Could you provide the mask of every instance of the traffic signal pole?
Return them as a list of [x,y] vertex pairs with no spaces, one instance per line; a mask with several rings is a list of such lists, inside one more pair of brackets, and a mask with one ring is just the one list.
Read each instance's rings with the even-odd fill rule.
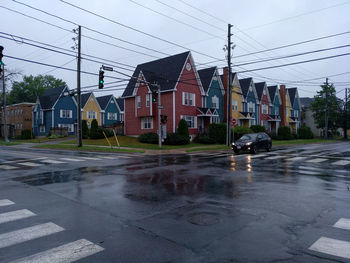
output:
[[156,86],[158,89],[158,144],[160,149],[162,146],[162,140],[161,123],[161,98],[160,85],[158,84],[156,84]]
[[229,146],[230,146],[231,142],[231,88],[232,84],[231,73],[231,44],[232,46],[231,38],[232,34],[231,33],[231,29],[232,25],[230,24],[228,24],[228,40],[227,49],[228,53],[227,57],[228,63],[228,77],[227,84],[228,82],[227,93],[227,130],[226,145]]
[[2,67],[2,70],[1,69],[0,72],[2,71],[2,76],[3,94],[3,113],[4,121],[3,126],[4,136],[4,140],[7,144],[9,142],[8,138],[7,121],[7,116],[6,101],[6,97],[5,78],[5,66],[3,62],[2,61],[3,54],[2,53],[4,48],[2,47],[4,46],[0,46],[0,68]]
[[82,147],[82,130],[81,101],[81,26],[79,26],[78,29],[78,51],[77,70],[77,100],[78,100],[77,120],[78,124],[77,125],[77,145],[78,147]]

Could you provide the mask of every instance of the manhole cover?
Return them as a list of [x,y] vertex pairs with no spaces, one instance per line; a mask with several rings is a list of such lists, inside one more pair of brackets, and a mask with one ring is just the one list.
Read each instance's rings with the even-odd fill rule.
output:
[[199,213],[194,213],[190,214],[187,216],[187,220],[191,223],[196,225],[200,225],[205,226],[217,224],[219,222],[219,218],[217,214],[213,213],[203,212],[197,212]]

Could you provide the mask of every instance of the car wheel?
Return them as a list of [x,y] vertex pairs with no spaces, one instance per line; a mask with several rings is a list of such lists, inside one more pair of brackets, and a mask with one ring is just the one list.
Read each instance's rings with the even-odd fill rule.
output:
[[251,150],[250,152],[253,154],[256,154],[257,152],[257,147],[258,146],[254,145]]
[[267,152],[270,152],[271,150],[271,145],[269,143],[266,149]]
[[239,154],[239,150],[234,150],[235,155],[236,154]]

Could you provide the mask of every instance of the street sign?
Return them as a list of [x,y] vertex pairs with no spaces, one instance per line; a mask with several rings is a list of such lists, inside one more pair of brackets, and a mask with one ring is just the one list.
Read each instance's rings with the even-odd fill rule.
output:
[[165,107],[161,105],[160,106],[159,104],[158,109],[163,109]]
[[236,125],[236,119],[234,119],[236,118],[232,119],[232,123],[231,121],[232,125]]
[[106,66],[102,65],[103,70],[109,71],[113,71],[113,68],[111,67]]

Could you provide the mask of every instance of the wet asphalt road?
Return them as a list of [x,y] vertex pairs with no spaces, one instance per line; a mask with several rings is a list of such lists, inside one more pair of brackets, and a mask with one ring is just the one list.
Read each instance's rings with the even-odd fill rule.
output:
[[[350,143],[336,143],[332,144],[299,146],[277,149],[269,153],[260,152],[256,155],[244,154],[236,156],[230,152],[200,153],[166,156],[147,156],[128,154],[79,153],[0,147],[0,262],[9,262],[40,253],[37,258],[48,256],[52,259],[60,253],[72,258],[71,248],[78,245],[77,240],[91,242],[78,252],[79,262],[291,262],[350,262],[350,221],[346,221],[350,216]],[[31,227],[42,226],[47,223],[52,223],[48,228],[32,231]],[[22,231],[16,240],[14,231]],[[322,245],[325,240],[329,242],[326,249]],[[27,240],[21,240],[27,235]]]

